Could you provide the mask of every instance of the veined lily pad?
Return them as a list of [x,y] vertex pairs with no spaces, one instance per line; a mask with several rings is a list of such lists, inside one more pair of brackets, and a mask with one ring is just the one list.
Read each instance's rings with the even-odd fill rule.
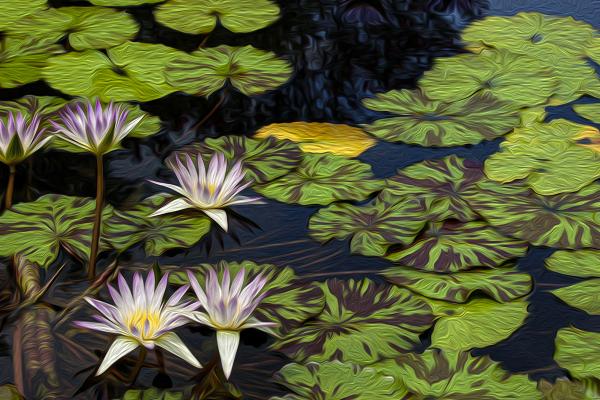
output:
[[[546,123],[533,124],[529,126],[515,129],[513,133],[509,134],[501,145],[500,151],[488,158],[485,163],[485,171],[487,176],[495,181],[508,182],[525,178],[528,184],[538,193],[544,195],[552,195],[560,193],[577,191],[600,177],[600,132],[594,127],[577,124],[566,120],[559,119]],[[598,147],[597,151],[594,146]]]
[[409,392],[414,393],[408,399],[465,400],[506,400],[523,399],[534,400],[542,398],[540,393],[536,391],[536,384],[525,375],[517,374],[510,374],[502,369],[499,363],[495,362],[488,357],[474,357],[467,353],[461,353],[454,357],[450,357],[443,352],[432,349],[421,354],[411,353],[401,355],[392,360],[387,360],[377,365],[377,369],[398,378],[406,385]]
[[[47,267],[55,260],[61,247],[81,259],[87,259],[90,251],[95,205],[95,201],[90,199],[51,194],[41,197],[33,202],[16,204],[0,216],[0,256],[4,257],[19,254],[29,261]],[[108,219],[112,213],[112,207],[105,206],[103,220]]]
[[361,281],[332,279],[320,284],[325,294],[325,307],[322,313],[292,331],[280,341],[276,342],[274,346],[297,361],[314,361],[319,362],[337,359],[341,361],[356,363],[362,365],[375,362],[385,357],[390,357],[409,350],[419,342],[419,335],[433,324],[433,316],[427,303],[413,295],[410,291],[393,286],[376,284],[367,279]]
[[273,397],[269,400],[380,400],[399,399],[406,395],[406,390],[401,382],[391,376],[383,375],[375,369],[368,367],[363,368],[349,363],[342,363],[338,361],[317,363],[311,362],[304,365],[294,363],[285,365],[275,376],[276,381],[281,385],[289,389],[293,393],[282,397]]
[[573,377],[580,379],[593,378],[600,376],[600,333],[584,331],[573,327],[560,329],[557,334],[555,343],[556,349],[554,357],[557,363],[563,368],[567,369]]
[[382,188],[382,182],[374,179],[369,165],[358,161],[326,153],[322,154],[306,153],[296,170],[267,184],[255,186],[256,191],[265,196],[286,203],[298,203],[304,205],[325,205],[340,200],[364,200],[372,193]]
[[556,273],[584,278],[595,277],[600,278],[600,251],[594,250],[578,250],[576,251],[557,251],[548,258],[545,263],[546,268]]
[[499,184],[492,182],[484,182],[480,184],[482,191],[471,198],[471,203],[475,210],[487,220],[490,224],[506,234],[526,241],[535,245],[559,248],[574,249],[589,247],[600,249],[600,185],[592,184],[574,193],[567,193],[551,196],[541,196],[521,184]]
[[6,29],[11,27],[15,22],[24,17],[37,11],[47,9],[48,7],[47,0],[5,0],[0,2],[0,31],[4,31]]
[[478,94],[487,94],[499,100],[507,102],[518,108],[529,107],[545,103],[557,90],[558,80],[554,76],[553,72],[543,61],[506,51],[486,50],[479,54],[464,54],[438,59],[431,70],[426,72],[419,83],[429,98],[450,102]]
[[384,256],[389,245],[398,244],[407,245],[411,243],[427,222],[421,202],[407,200],[398,202],[388,196],[379,197],[363,207],[342,203],[334,204],[320,210],[309,219],[310,236],[321,242],[325,242],[334,238],[341,240],[351,238],[350,245],[351,252],[369,256]]
[[407,288],[427,298],[452,302],[463,303],[475,292],[482,292],[499,302],[506,302],[526,295],[532,290],[532,279],[530,275],[519,271],[514,267],[510,267],[494,269],[479,269],[449,274],[445,274],[417,271],[413,269],[399,266],[386,269],[381,273],[388,281]]
[[600,103],[593,103],[589,104],[577,104],[573,106],[574,111],[581,116],[595,123],[600,124]]
[[425,146],[457,146],[471,144],[476,144],[484,140],[490,140],[498,137],[508,132],[519,124],[519,113],[508,103],[498,101],[489,93],[476,94],[470,97],[456,100],[447,103],[428,99],[422,91],[418,90],[394,90],[363,101],[364,105],[371,110],[391,113],[392,116],[377,120],[365,128],[373,135],[383,140],[394,142],[401,142]]
[[300,148],[305,152],[314,153],[325,153],[327,152],[348,157],[356,157],[376,144],[375,140],[365,133],[362,129],[342,124],[338,124],[314,122],[303,122],[299,121],[288,123],[277,123],[266,126],[257,131],[254,138],[266,138],[271,136],[280,139],[287,139],[299,143]]
[[568,286],[553,290],[552,294],[556,296],[569,305],[575,308],[580,309],[592,315],[600,315],[600,278],[591,279]]
[[43,68],[46,64],[49,57],[64,52],[63,48],[49,40],[43,39],[6,37],[0,40],[0,88],[12,88],[36,81],[41,78]]
[[56,42],[67,36],[70,45],[74,50],[96,49],[113,47],[134,38],[138,30],[138,26],[133,17],[124,12],[102,7],[62,7],[56,9],[52,8],[29,15],[7,28],[8,34],[23,37],[45,38]]
[[476,221],[462,224],[436,223],[430,223],[428,228],[423,237],[408,248],[389,254],[387,258],[399,264],[413,267],[421,270],[441,272],[452,272],[464,270],[479,266],[495,267],[510,259],[524,256],[527,250],[527,244],[522,241],[513,239],[505,236],[483,222]]
[[48,117],[63,107],[68,101],[60,97],[27,95],[16,100],[8,101],[0,101],[0,114],[10,112],[20,112],[26,115],[30,116],[36,113],[44,117]]
[[292,70],[291,66],[285,61],[277,57],[274,53],[257,49],[251,46],[235,47],[223,45],[213,48],[200,49],[190,54],[182,54],[169,62],[165,71],[166,80],[175,88],[189,94],[207,96],[219,90],[228,84],[242,93],[248,96],[259,94],[275,89],[286,82],[290,77]]
[[574,380],[570,380],[567,378],[559,378],[553,383],[543,379],[538,384],[538,389],[542,392],[544,400],[595,400],[600,398],[600,382],[594,379]]
[[149,101],[157,99],[175,91],[165,81],[163,73],[166,63],[179,56],[182,52],[164,45],[133,42],[127,42],[107,50],[107,55],[99,51],[91,50],[80,52],[72,52],[50,59],[47,66],[44,70],[44,79],[54,88],[67,94],[75,96],[94,97],[98,96],[103,101],[129,101],[133,100],[142,101]]
[[155,13],[156,20],[163,25],[182,32],[192,34],[205,34],[214,30],[218,22],[231,32],[238,33],[252,32],[264,28],[279,19],[279,8],[276,3],[268,0],[172,0],[158,7]]

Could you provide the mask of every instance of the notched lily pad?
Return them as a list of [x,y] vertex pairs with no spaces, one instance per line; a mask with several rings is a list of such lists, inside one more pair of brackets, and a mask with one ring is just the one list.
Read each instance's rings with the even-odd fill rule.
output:
[[587,119],[595,123],[600,124],[600,103],[591,103],[589,104],[579,104],[573,105],[573,110],[582,117]]
[[573,378],[582,379],[590,378],[595,379],[600,375],[600,333],[584,331],[573,327],[567,327],[559,330],[556,337],[554,358],[561,367],[567,369]]
[[64,52],[63,48],[52,41],[44,39],[6,37],[0,39],[0,88],[13,88],[36,81],[42,77],[42,71],[48,60],[52,55]]

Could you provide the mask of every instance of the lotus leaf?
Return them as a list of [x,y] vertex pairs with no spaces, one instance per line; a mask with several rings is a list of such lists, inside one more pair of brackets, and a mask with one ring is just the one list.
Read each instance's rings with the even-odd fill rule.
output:
[[409,247],[390,254],[386,257],[398,264],[413,267],[422,270],[440,272],[454,272],[468,269],[479,266],[495,267],[510,259],[524,256],[527,250],[527,244],[522,241],[513,239],[505,236],[483,222],[473,222],[456,224],[452,223],[431,223],[422,238]]
[[476,94],[472,96],[450,102],[435,101],[428,99],[422,91],[418,90],[395,90],[378,95],[374,98],[364,100],[364,104],[367,108],[377,111],[391,113],[390,117],[380,119],[371,124],[366,126],[367,131],[380,139],[393,142],[401,142],[425,146],[439,146],[443,147],[476,144],[484,140],[492,140],[508,132],[519,124],[519,114],[510,103],[498,101],[489,93]]
[[54,44],[51,40],[42,39],[5,37],[0,39],[0,88],[12,88],[36,81],[41,78],[43,69],[45,66],[49,57],[54,54],[58,54],[64,51],[60,45]]
[[48,8],[47,0],[4,0],[0,2],[0,31],[4,31],[6,29],[11,27],[15,22],[24,17],[39,10],[43,10]]
[[145,390],[137,389],[133,389],[126,391],[121,400],[183,400],[190,397],[184,397],[184,392],[166,391],[155,388],[150,388]]
[[[61,248],[83,260],[87,259],[90,250],[92,229],[94,217],[95,201],[90,199],[50,194],[41,197],[33,202],[16,204],[0,216],[0,256],[4,257],[19,254],[29,261],[47,268],[56,258]],[[112,213],[112,207],[107,205],[104,209],[104,220],[108,219]],[[104,243],[102,247],[107,248]]]
[[543,379],[538,384],[538,389],[542,392],[544,400],[595,400],[600,398],[600,383],[597,381],[592,379],[576,380],[570,380],[567,378],[559,378],[553,383]]
[[274,53],[257,49],[251,46],[235,47],[223,45],[213,48],[200,49],[188,54],[183,53],[167,64],[165,72],[167,82],[177,89],[189,94],[207,96],[221,89],[228,84],[242,93],[248,96],[259,94],[275,89],[286,82],[290,77],[292,70],[291,66],[284,60],[278,58]]
[[600,315],[600,278],[591,279],[574,284],[570,286],[560,288],[552,291],[552,293],[566,303],[575,308],[580,309],[592,315]]
[[584,331],[573,327],[569,327],[558,330],[555,343],[556,348],[554,356],[557,363],[563,368],[567,369],[572,376],[578,379],[597,378],[600,374],[600,333]]
[[304,365],[294,363],[285,365],[275,376],[276,382],[288,389],[293,393],[282,397],[273,397],[269,400],[383,400],[404,398],[406,391],[403,384],[393,377],[381,374],[375,369],[368,367],[363,368],[349,363],[342,363],[337,361],[319,363],[311,362]]
[[600,103],[593,103],[589,104],[577,104],[573,106],[574,111],[581,116],[595,123],[600,124]]
[[214,30],[218,22],[231,32],[238,33],[245,33],[255,31],[266,27],[276,21],[279,17],[279,8],[276,3],[268,0],[172,0],[158,7],[155,13],[156,21],[168,27],[189,34],[206,34]]
[[306,152],[313,153],[324,153],[328,152],[338,155],[349,157],[356,157],[376,144],[376,141],[364,132],[361,128],[353,127],[348,125],[316,122],[303,122],[302,121],[287,123],[277,123],[266,126],[257,131],[254,138],[264,138],[272,136],[281,139],[288,139],[298,143],[301,149]]
[[584,278],[594,277],[595,278],[600,278],[600,251],[592,250],[579,250],[575,251],[557,251],[548,258],[545,263],[546,268],[556,273]]
[[26,115],[30,116],[36,113],[44,117],[49,117],[64,106],[68,101],[59,97],[27,95],[16,100],[8,101],[0,101],[0,114],[10,112],[17,113],[15,112],[20,112]]
[[94,97],[98,96],[103,101],[151,101],[164,96],[177,90],[167,84],[163,75],[163,71],[167,63],[183,52],[160,44],[155,44],[132,42],[127,42],[118,46],[108,49],[105,54],[95,50],[88,50],[81,52],[73,52],[54,57],[48,61],[48,65],[44,70],[44,78],[50,86],[67,94],[75,96]]
[[118,7],[139,6],[137,5],[150,4],[163,2],[166,0],[87,0],[92,4],[100,6]]
[[600,89],[600,80],[597,75],[595,69],[582,58],[574,59],[565,56],[564,58],[551,61],[546,60],[547,64],[553,71],[554,76],[558,79],[558,86],[555,94],[551,99],[550,104],[557,105],[568,103],[578,99],[583,95],[597,93]]
[[345,362],[352,362],[362,365],[375,362],[384,357],[391,357],[411,349],[420,341],[418,336],[432,325],[433,317],[430,307],[422,300],[407,290],[393,286],[377,284],[367,279],[357,281],[332,279],[319,284],[325,294],[325,307],[322,313],[292,331],[273,346],[299,362],[310,361],[321,362],[336,359]]
[[296,203],[304,205],[325,205],[340,200],[364,200],[372,193],[381,189],[382,183],[374,178],[369,165],[358,161],[326,153],[322,154],[306,153],[297,169],[280,178],[266,184],[255,186],[254,189],[265,196],[286,203]]

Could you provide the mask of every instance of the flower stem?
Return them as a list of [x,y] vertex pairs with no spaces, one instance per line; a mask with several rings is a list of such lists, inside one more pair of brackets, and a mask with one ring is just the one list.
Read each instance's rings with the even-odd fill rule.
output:
[[5,209],[9,209],[12,205],[14,189],[16,171],[16,167],[13,165],[9,165],[9,175],[6,192],[5,195]]
[[99,245],[102,220],[102,215],[104,199],[104,172],[102,155],[97,155],[96,158],[96,201],[94,221],[90,254],[89,258],[88,275],[88,279],[91,283],[95,278],[96,261]]

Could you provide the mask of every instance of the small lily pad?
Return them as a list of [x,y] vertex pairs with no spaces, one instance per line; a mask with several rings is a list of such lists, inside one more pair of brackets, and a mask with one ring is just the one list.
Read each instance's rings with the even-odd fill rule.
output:
[[589,332],[572,327],[568,327],[559,330],[557,334],[555,343],[556,349],[554,356],[557,363],[563,368],[567,369],[573,378],[582,379],[592,378],[595,379],[600,375],[600,333],[593,332]]
[[43,39],[6,37],[0,39],[0,88],[12,88],[36,81],[42,77],[42,71],[50,57],[54,54],[61,54],[65,49],[49,40]]
[[47,0],[4,0],[0,2],[0,31],[4,31],[6,29],[11,27],[15,22],[28,15],[48,8]]

